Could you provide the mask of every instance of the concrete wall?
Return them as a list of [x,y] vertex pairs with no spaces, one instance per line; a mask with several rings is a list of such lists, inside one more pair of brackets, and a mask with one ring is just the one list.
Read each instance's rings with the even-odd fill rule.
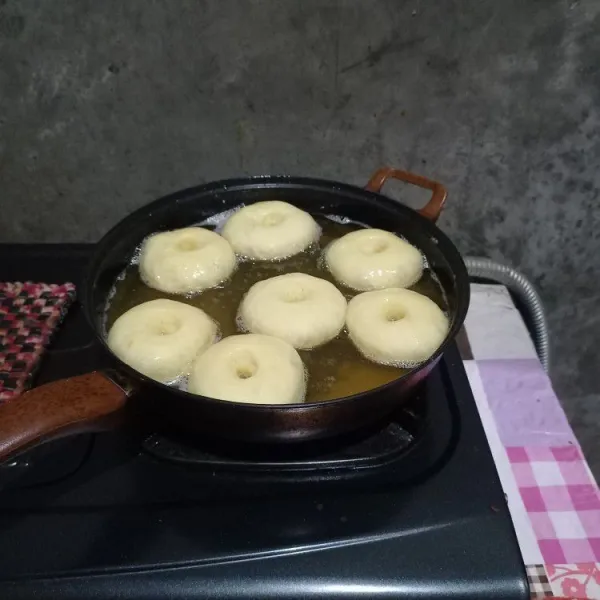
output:
[[[592,451],[599,394],[597,341],[600,337],[600,213],[597,206],[600,183],[598,125],[600,121],[600,3],[589,0],[446,0],[370,0],[175,1],[119,0],[0,0],[0,237],[5,241],[92,241],[131,210],[160,195],[204,181],[241,174],[284,173],[312,175],[363,184],[373,170],[384,163],[416,170],[446,183],[451,195],[441,225],[465,253],[492,256],[517,266],[539,283],[550,313],[554,351],[554,380],[585,446]],[[393,185],[389,193],[406,196]]]

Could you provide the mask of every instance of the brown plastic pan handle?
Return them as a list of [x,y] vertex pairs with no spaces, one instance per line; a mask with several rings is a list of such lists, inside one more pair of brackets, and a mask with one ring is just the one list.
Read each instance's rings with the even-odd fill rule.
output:
[[446,189],[439,183],[413,173],[389,167],[383,167],[375,172],[365,187],[367,190],[379,193],[387,180],[391,178],[395,179],[423,188],[428,189],[432,191],[432,196],[426,205],[417,212],[433,222],[436,222],[440,215],[445,203],[447,195]]
[[130,393],[116,384],[106,375],[100,372],[93,372],[87,374],[46,384],[26,392],[17,398],[0,407],[0,462],[5,460],[31,447],[53,439],[73,434],[99,430],[105,428],[107,419],[117,414],[124,406]]

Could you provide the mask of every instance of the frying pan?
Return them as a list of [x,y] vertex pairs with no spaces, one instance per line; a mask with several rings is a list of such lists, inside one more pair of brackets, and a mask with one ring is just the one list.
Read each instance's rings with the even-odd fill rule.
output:
[[[446,199],[446,191],[440,184],[415,174],[385,167],[377,171],[364,189],[334,181],[284,176],[266,176],[220,181],[184,190],[157,200],[132,213],[106,234],[96,246],[79,293],[82,306],[100,344],[112,358],[112,369],[57,381],[28,391],[17,400],[0,406],[0,461],[49,439],[102,428],[106,421],[121,413],[132,397],[137,399],[145,408],[176,427],[199,434],[252,443],[297,443],[337,436],[370,426],[388,416],[434,368],[445,348],[455,337],[464,321],[469,303],[469,283],[466,269],[458,250],[435,225]],[[228,402],[195,395],[153,381],[129,367],[110,352],[104,336],[103,321],[108,295],[117,277],[130,262],[132,255],[143,239],[151,233],[185,227],[236,206],[270,199],[285,200],[313,214],[334,214],[400,234],[422,251],[443,287],[449,306],[450,327],[444,342],[431,358],[394,381],[372,390],[331,401],[288,405],[256,405]],[[432,196],[423,209],[416,211],[380,194],[381,187],[391,178],[429,190]]]

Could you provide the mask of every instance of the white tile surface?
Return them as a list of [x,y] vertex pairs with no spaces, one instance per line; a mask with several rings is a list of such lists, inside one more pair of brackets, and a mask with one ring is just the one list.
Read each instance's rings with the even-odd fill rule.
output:
[[465,324],[470,344],[474,358],[478,360],[493,359],[529,359],[537,357],[534,345],[518,310],[514,305],[509,293],[505,287],[500,285],[471,284],[471,301]]

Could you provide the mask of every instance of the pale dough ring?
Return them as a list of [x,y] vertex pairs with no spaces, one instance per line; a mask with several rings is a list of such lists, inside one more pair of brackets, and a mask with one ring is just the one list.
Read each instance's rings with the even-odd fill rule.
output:
[[445,339],[449,328],[448,318],[436,304],[427,297],[399,287],[361,293],[349,301],[346,319],[346,324],[350,338],[360,352],[367,358],[378,363],[397,366],[410,367],[415,366],[431,357]]
[[423,271],[423,258],[419,250],[393,233],[379,229],[362,229],[347,234],[331,243],[326,249],[324,254],[326,265],[337,281],[355,290],[366,291],[391,287],[410,287],[420,279]]
[[229,336],[211,347],[196,359],[188,383],[188,391],[206,397],[242,403],[267,404],[290,404],[303,402],[306,391],[306,377],[303,363],[297,352],[292,346],[277,338],[256,334]]
[[236,266],[236,257],[229,243],[215,232],[199,227],[190,227],[161,233],[148,237],[142,245],[139,264],[140,276],[146,285],[164,292],[178,294],[197,293],[209,288],[215,287],[230,277]]
[[284,340],[298,349],[310,349],[326,343],[338,335],[344,325],[347,303],[342,293],[331,282],[302,273],[289,273],[258,282],[251,287],[242,301],[238,315],[242,328],[253,333],[259,333],[274,336]]
[[127,364],[144,375],[161,382],[168,383],[189,372],[193,360],[216,340],[217,324],[202,310],[186,304],[166,299],[157,299],[139,305],[127,311],[116,320],[109,332],[107,342],[113,353]]
[[237,254],[243,257],[259,260],[278,260],[290,257],[301,252],[318,240],[320,233],[319,226],[310,214],[288,203],[280,201],[265,201],[245,206],[233,214],[226,222],[222,231],[222,235],[231,245]]

